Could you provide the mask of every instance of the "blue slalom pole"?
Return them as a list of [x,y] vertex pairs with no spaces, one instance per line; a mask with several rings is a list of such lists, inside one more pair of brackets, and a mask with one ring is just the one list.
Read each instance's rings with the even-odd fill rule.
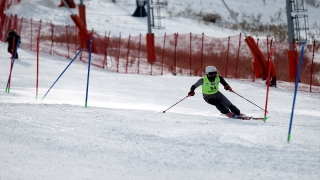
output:
[[90,69],[91,60],[92,46],[92,42],[93,36],[91,36],[90,39],[90,49],[88,63],[88,68],[87,79],[86,94],[85,104],[85,108],[87,107],[88,93],[89,83]]
[[59,76],[49,89],[43,97],[42,97],[41,101],[44,99],[51,89],[63,74],[71,64],[77,57],[82,51],[82,49],[79,50],[79,51],[73,59],[64,70]]
[[15,61],[17,50],[19,46],[20,42],[20,39],[18,39],[18,42],[16,47],[15,48],[14,57],[12,61],[10,72],[7,83],[6,88],[6,92],[9,93],[10,92],[10,88],[11,78],[13,67]]
[[288,144],[290,142],[291,132],[292,122],[294,113],[296,97],[298,87],[299,77],[300,79],[300,74],[302,63],[302,62],[304,51],[305,42],[302,42],[302,48],[300,53],[300,57],[299,61],[298,70],[296,77],[295,87],[294,94],[292,109],[290,121],[289,130],[287,140]]

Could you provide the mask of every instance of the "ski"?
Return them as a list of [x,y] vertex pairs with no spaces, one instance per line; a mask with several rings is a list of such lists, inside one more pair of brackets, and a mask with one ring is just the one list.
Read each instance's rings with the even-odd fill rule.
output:
[[[264,118],[262,117],[254,117],[248,116],[250,117],[244,116],[245,117],[238,116],[238,119],[247,120],[262,120],[263,122]],[[266,119],[267,119],[267,118],[266,117]]]
[[[250,119],[255,120],[264,120],[264,118],[262,117],[253,117]],[[267,119],[267,118],[266,117],[266,119]]]
[[[235,118],[231,118],[233,119],[248,120],[262,120],[263,122],[264,118],[262,117],[256,117],[248,116],[244,115],[246,116],[238,116]],[[224,114],[220,114],[223,116],[225,116],[229,118],[229,117]]]
[[[238,116],[233,118],[232,116],[231,119],[238,119],[245,120],[249,120],[253,117],[249,116],[243,115],[245,116]],[[220,114],[221,115],[229,118],[231,117],[229,117],[225,114]]]
[[251,120],[253,118],[250,116],[239,116],[233,119],[237,119],[246,120]]
[[238,119],[247,120],[260,120],[264,121],[264,118],[262,117],[238,117]]

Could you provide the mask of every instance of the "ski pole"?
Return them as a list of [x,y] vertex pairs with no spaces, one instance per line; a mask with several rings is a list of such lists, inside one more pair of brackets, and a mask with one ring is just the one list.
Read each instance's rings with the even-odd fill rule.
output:
[[232,92],[234,93],[246,100],[254,105],[258,107],[264,111],[268,113],[269,112],[264,109],[255,104],[242,96],[237,93],[233,91]]
[[164,113],[168,110],[182,101],[188,97],[190,97],[188,95],[182,99],[167,109],[162,112]]

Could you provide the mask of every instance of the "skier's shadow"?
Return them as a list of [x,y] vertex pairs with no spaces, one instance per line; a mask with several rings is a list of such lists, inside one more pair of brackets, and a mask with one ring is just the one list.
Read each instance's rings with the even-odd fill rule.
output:
[[16,59],[14,63],[18,65],[25,66],[23,67],[28,67],[32,66],[32,64],[27,62],[22,61],[18,59]]

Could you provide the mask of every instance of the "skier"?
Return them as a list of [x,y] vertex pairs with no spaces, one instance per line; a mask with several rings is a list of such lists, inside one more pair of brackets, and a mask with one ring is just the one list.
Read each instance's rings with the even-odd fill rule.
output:
[[[11,55],[12,54],[13,42],[13,38],[15,38],[14,42],[15,40],[14,50],[13,50],[14,52],[16,48],[17,49],[18,42],[19,38],[21,40],[20,36],[17,34],[15,30],[11,29],[10,29],[6,40],[8,43],[8,51]],[[18,53],[16,53],[16,59],[18,59]]]
[[190,93],[189,91],[188,96],[194,96],[195,92],[193,91],[202,84],[202,92],[204,100],[209,104],[216,106],[216,107],[221,113],[226,115],[230,118],[237,118],[240,116],[244,116],[244,114],[241,114],[239,109],[228,100],[219,90],[219,82],[223,85],[225,90],[230,90],[228,91],[233,92],[232,88],[230,86],[224,79],[224,78],[219,75],[215,66],[207,66],[205,70],[206,74],[203,78],[199,79],[195,84],[191,86]]

